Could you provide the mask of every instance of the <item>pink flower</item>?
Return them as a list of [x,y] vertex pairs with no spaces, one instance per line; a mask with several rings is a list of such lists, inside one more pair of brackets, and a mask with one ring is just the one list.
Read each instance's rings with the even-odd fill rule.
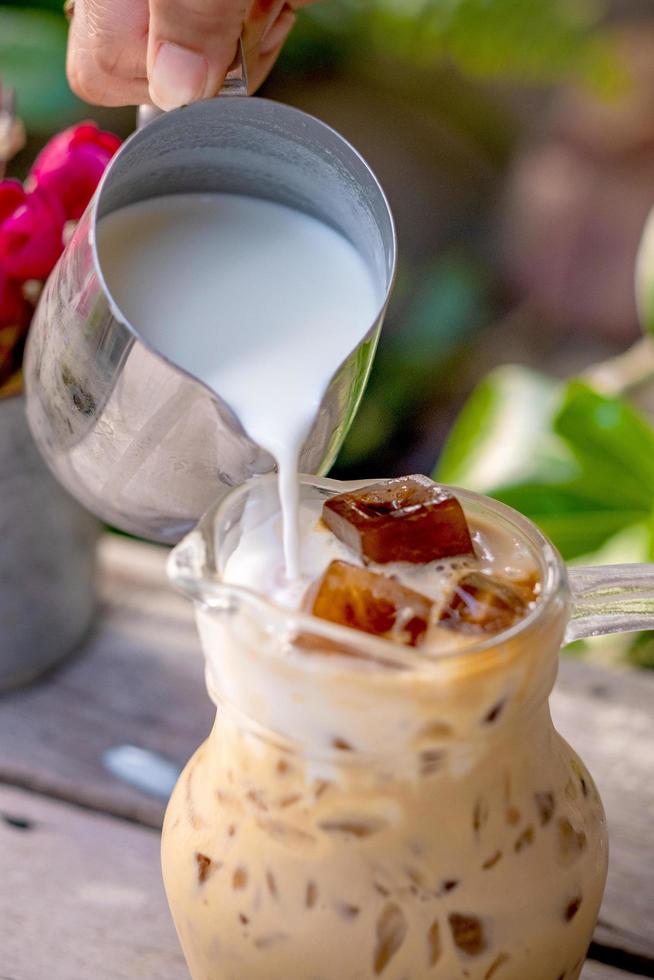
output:
[[100,130],[95,123],[86,122],[65,130],[52,138],[38,156],[31,170],[32,184],[39,189],[47,189],[58,198],[63,206],[67,219],[79,219],[91,198],[107,164],[120,145],[120,139],[111,133]]
[[20,283],[9,277],[0,259],[0,328],[9,327],[25,327],[29,321],[31,313],[31,307],[24,298]]
[[6,276],[16,280],[46,279],[63,250],[63,231],[65,220],[64,210],[58,200],[46,190],[37,189],[27,193],[19,182],[12,180],[0,181],[0,264]]

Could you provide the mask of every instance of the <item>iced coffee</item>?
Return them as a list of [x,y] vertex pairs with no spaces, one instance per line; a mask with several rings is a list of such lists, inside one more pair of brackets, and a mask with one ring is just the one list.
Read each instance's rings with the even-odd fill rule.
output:
[[553,728],[547,704],[568,612],[563,567],[549,543],[521,516],[483,497],[443,488],[420,476],[360,486],[340,488],[332,481],[304,480],[301,499],[302,579],[288,584],[281,559],[281,530],[274,481],[268,477],[238,490],[177,549],[172,576],[198,600],[197,619],[206,658],[207,686],[217,708],[214,730],[186,767],[169,804],[163,836],[163,865],[167,895],[193,980],[577,980],[600,905],[606,870],[606,838],[602,806],[592,780],[580,760]]

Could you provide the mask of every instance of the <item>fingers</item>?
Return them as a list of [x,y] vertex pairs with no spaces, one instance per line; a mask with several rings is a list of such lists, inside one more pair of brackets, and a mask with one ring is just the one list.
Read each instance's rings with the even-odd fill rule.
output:
[[295,10],[312,0],[187,0],[150,0],[150,36],[148,48],[148,70],[151,100],[164,110],[218,94],[236,54],[238,41],[243,33],[248,70],[250,92],[259,87],[271,69],[295,21]]
[[256,90],[263,82],[271,70],[278,57],[285,42],[292,30],[297,16],[288,4],[284,3],[276,18],[269,24],[264,32],[252,48],[246,46],[246,56],[248,67],[249,86],[251,91]]
[[151,100],[162,109],[167,110],[216,94],[222,85],[225,75],[234,59],[238,43],[247,14],[247,0],[150,0],[150,27],[147,54],[147,65]]
[[146,50],[148,26],[148,0],[76,0],[73,17],[70,25],[67,64],[68,80],[74,92],[88,102],[111,106],[136,104],[149,100],[146,69]]
[[274,64],[295,20],[295,11],[313,0],[191,0],[76,0],[70,28],[67,67],[71,88],[88,102],[112,106],[153,102],[164,110],[217,94],[235,57],[239,37],[243,32],[251,92],[260,85]]
[[[296,11],[317,1],[315,0],[289,0],[277,3],[273,0],[254,0],[251,9],[245,32],[249,83],[250,91],[254,91],[262,84],[274,65],[296,21]],[[265,9],[266,13],[265,21],[262,15]],[[252,43],[253,36],[258,38]]]

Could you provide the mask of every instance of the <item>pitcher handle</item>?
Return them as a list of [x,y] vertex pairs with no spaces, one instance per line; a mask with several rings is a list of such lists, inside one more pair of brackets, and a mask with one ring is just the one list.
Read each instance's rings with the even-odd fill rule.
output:
[[613,633],[654,629],[654,564],[638,563],[568,568],[568,578],[572,595],[572,611],[564,642]]
[[[243,40],[242,36],[238,43],[236,58],[233,65],[227,73],[223,85],[217,95],[245,96],[248,94],[248,75]],[[138,107],[136,129],[140,130],[154,119],[163,114],[163,110],[151,104],[144,104]]]

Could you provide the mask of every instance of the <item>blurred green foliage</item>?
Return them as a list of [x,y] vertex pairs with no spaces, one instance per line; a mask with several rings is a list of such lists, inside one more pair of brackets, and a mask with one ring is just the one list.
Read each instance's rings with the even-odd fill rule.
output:
[[652,509],[654,501],[654,429],[625,399],[601,395],[581,381],[556,382],[521,367],[509,366],[494,371],[482,381],[467,402],[449,436],[436,471],[437,479],[486,492],[527,515],[545,531],[567,560],[595,553],[618,533],[635,526],[647,537],[643,547],[648,557],[654,557]]
[[3,81],[13,86],[17,93],[19,111],[29,133],[49,134],[79,118],[84,105],[71,92],[66,81],[65,64],[67,25],[59,3],[47,1],[37,5],[49,9],[31,9],[37,6],[28,4],[0,5],[0,71]]
[[[490,372],[470,395],[449,435],[434,474],[441,481],[482,491],[516,508],[540,526],[567,560],[598,564],[654,560],[654,425],[623,396],[602,394],[582,380],[557,381],[520,366],[508,365]],[[643,328],[654,335],[654,211],[645,228],[636,267],[636,289]],[[654,669],[654,632],[650,631],[612,642],[627,660],[639,666]],[[652,357],[641,345],[638,349],[642,362],[642,378],[624,378],[623,390],[652,378]],[[613,374],[612,387],[620,389],[620,376]],[[590,643],[577,644],[576,652],[586,652]]]
[[378,54],[401,61],[410,66],[431,66],[446,59],[465,73],[478,77],[517,78],[523,81],[558,81],[575,78],[610,90],[619,84],[622,76],[610,45],[596,29],[605,10],[601,0],[430,0],[329,0],[303,10],[297,30],[288,47],[289,63],[310,68],[327,60],[338,63],[351,53],[362,59]]
[[[529,517],[550,537],[566,560],[582,564],[605,564],[654,561],[654,427],[624,398],[602,395],[581,381],[558,382],[522,367],[509,365],[492,371],[471,394],[450,433],[434,475],[440,481],[474,489],[497,498]],[[654,632],[619,637],[603,638],[574,644],[571,653],[624,659],[639,667],[654,668]]]
[[447,56],[464,72],[482,76],[505,77],[512,74],[522,80],[557,81],[567,78],[584,79],[594,84],[611,85],[618,80],[614,57],[605,41],[592,31],[602,12],[601,4],[568,0],[429,0],[414,2],[403,0],[379,0],[373,23],[380,43],[402,49],[408,57],[429,62],[440,56]]
[[468,257],[456,252],[450,252],[418,270],[401,269],[395,297],[395,317],[401,324],[401,330],[383,335],[366,394],[339,458],[339,467],[355,467],[369,461],[374,454],[392,452],[393,439],[404,440],[412,414],[420,410],[437,386],[443,391],[459,355],[488,322],[490,285],[488,273]]
[[9,6],[18,9],[34,9],[49,10],[54,12],[63,17],[63,0],[0,0],[0,8]]

